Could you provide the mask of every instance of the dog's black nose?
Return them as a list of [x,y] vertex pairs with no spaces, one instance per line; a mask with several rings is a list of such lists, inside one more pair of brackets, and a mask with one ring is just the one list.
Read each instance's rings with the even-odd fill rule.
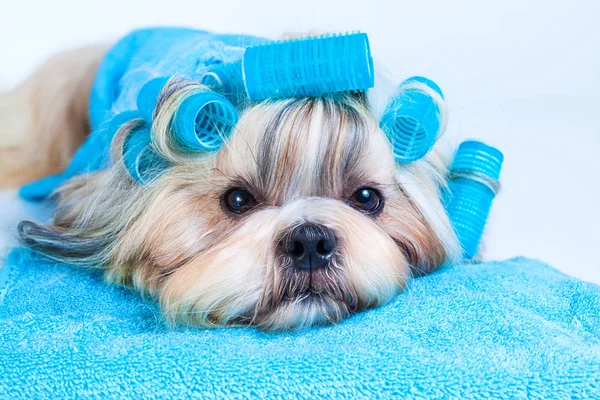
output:
[[294,229],[285,245],[286,252],[292,259],[295,267],[302,270],[315,270],[326,266],[329,262],[334,252],[335,244],[335,237],[329,229],[321,225],[306,223],[299,226]]

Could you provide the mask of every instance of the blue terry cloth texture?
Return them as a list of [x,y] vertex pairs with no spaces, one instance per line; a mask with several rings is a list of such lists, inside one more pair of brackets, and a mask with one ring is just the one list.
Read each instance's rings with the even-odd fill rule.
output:
[[499,262],[450,266],[428,276],[414,279],[406,291],[386,306],[360,313],[337,325],[295,332],[265,333],[248,327],[207,330],[165,326],[155,305],[126,289],[104,285],[99,272],[77,269],[36,256],[24,249],[15,249],[5,265],[8,280],[0,291],[0,398],[237,398],[260,397],[295,398],[420,398],[600,398],[600,287],[567,276],[540,262],[523,258]]
[[76,153],[67,169],[62,173],[44,178],[21,188],[20,195],[27,200],[42,200],[48,196],[63,183],[74,176],[106,168],[108,162],[110,142],[119,126],[127,120],[112,121],[113,117],[123,112],[135,110],[137,94],[143,85],[152,78],[175,75],[196,80],[218,64],[239,60],[248,46],[267,42],[267,39],[244,35],[215,34],[203,31],[183,28],[151,28],[134,31],[126,36],[108,51],[100,66],[91,90],[89,105],[90,121],[92,133]]

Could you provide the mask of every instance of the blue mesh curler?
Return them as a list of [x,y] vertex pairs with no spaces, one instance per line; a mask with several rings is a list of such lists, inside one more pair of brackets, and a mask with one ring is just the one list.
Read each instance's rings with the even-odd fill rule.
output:
[[430,80],[422,77],[413,77],[404,81],[399,87],[399,92],[388,105],[380,121],[380,126],[387,136],[392,144],[395,158],[398,162],[412,162],[424,157],[431,149],[441,133],[440,110],[433,97],[418,88],[405,87],[414,82],[423,83],[443,97],[442,91],[437,84]]
[[152,146],[151,139],[150,126],[146,123],[142,123],[127,134],[123,146],[123,161],[125,166],[131,177],[139,183],[144,184],[155,178],[161,172],[169,166],[168,162],[159,156]]
[[493,200],[499,187],[498,181],[504,157],[500,151],[481,142],[475,141],[466,141],[461,144],[458,149],[450,171],[449,196],[445,202],[447,211],[454,229],[463,249],[464,258],[470,259],[474,257],[477,252],[486,222],[489,215]]
[[[186,151],[216,151],[221,147],[226,137],[230,134],[231,130],[238,120],[238,114],[236,109],[228,99],[212,91],[204,91],[193,94],[183,101],[175,114],[172,124],[175,141]],[[138,94],[136,101],[140,114],[151,125],[153,114],[161,91],[169,78],[161,77],[148,81],[142,88]]]
[[364,91],[374,86],[374,69],[367,35],[363,33],[345,34],[296,39],[253,46],[246,49],[242,61],[215,68],[203,77],[203,83],[212,88],[219,88],[220,93],[237,98],[241,91],[253,102],[273,98],[300,97],[304,96],[315,97],[330,93],[353,91]]
[[173,127],[176,142],[186,150],[195,151],[216,151],[222,146],[224,141],[229,135],[238,118],[238,114],[236,109],[228,99],[211,91],[197,93],[184,100],[174,116]]

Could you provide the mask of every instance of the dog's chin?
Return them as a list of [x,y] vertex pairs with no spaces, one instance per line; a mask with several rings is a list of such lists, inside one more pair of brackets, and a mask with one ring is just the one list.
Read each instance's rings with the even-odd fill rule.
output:
[[350,302],[341,301],[325,294],[320,294],[308,291],[299,294],[293,298],[287,299],[266,314],[257,318],[252,324],[267,330],[296,330],[306,328],[311,326],[328,325],[336,323],[348,317],[352,314],[357,311]]
[[252,325],[267,330],[296,330],[314,326],[318,326],[334,324],[365,308],[377,305],[380,299],[370,299],[360,298],[350,286],[344,283],[346,279],[331,268],[314,271],[289,271],[280,275],[285,280],[281,286],[274,290],[266,305],[259,307],[260,311],[256,312],[251,315],[239,317],[232,323],[236,325]]

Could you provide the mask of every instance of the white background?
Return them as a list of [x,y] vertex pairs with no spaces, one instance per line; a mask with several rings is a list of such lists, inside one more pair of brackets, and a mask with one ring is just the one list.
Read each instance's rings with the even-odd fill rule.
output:
[[[286,31],[344,31],[361,30],[369,34],[375,58],[400,79],[417,74],[430,77],[440,84],[449,102],[451,120],[448,134],[463,138],[476,137],[499,147],[505,154],[505,167],[502,174],[503,190],[495,203],[487,239],[487,259],[498,259],[522,255],[541,259],[572,275],[600,283],[600,213],[598,204],[600,195],[600,128],[596,120],[600,115],[600,1],[505,0],[483,1],[308,1],[296,2],[272,1],[106,1],[33,1],[0,0],[0,86],[12,87],[47,56],[59,50],[90,42],[114,40],[134,27],[153,25],[184,25],[222,32],[247,33],[275,37]],[[7,210],[11,193],[0,195],[0,212],[14,219],[18,213]]]

